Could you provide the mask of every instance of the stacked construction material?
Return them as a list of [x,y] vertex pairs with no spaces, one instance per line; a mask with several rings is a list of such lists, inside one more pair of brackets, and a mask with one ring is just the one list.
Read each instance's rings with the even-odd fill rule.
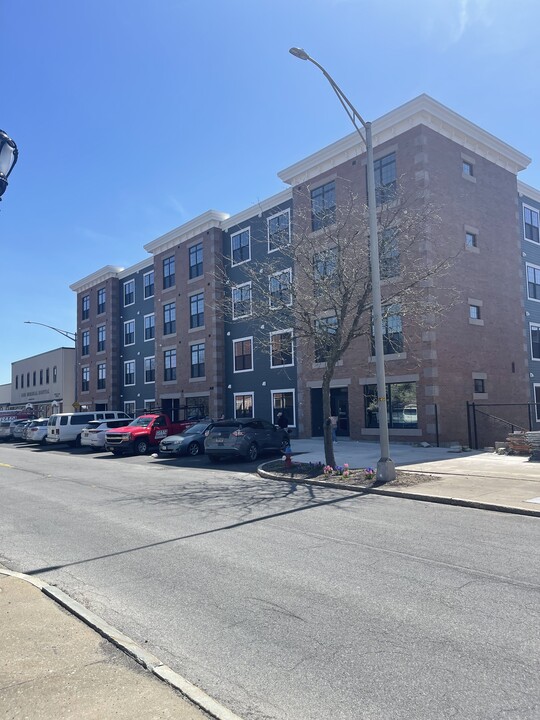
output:
[[506,441],[509,454],[530,454],[531,451],[530,446],[527,440],[527,432],[517,431],[507,436]]
[[540,462],[540,431],[531,431],[526,433],[526,439],[531,451],[531,455],[528,461]]

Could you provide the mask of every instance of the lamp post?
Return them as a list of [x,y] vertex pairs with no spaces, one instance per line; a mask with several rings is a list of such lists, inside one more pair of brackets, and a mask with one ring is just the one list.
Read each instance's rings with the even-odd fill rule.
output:
[[8,184],[7,179],[16,163],[18,158],[18,151],[16,143],[2,130],[0,130],[0,200]]
[[[372,295],[376,374],[377,384],[380,448],[381,456],[377,464],[377,479],[382,483],[394,480],[396,476],[395,466],[390,457],[384,357],[382,320],[382,309],[379,254],[374,166],[373,161],[373,147],[371,122],[365,121],[327,71],[303,49],[293,47],[288,51],[297,58],[311,62],[321,71],[330,84],[356,130],[366,147],[367,157],[367,181]],[[358,121],[365,132],[359,127]]]
[[24,321],[25,324],[30,324],[39,325],[45,327],[54,331],[74,342],[75,346],[75,401],[74,406],[77,402],[78,388],[78,379],[77,356],[77,333],[75,332],[63,330],[53,326],[46,324],[38,322],[30,321]]

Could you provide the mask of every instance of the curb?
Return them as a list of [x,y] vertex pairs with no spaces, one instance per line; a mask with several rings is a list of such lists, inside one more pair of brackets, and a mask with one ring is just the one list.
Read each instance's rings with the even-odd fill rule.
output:
[[170,685],[215,720],[243,720],[231,711],[163,663],[154,655],[139,645],[127,636],[60,590],[36,578],[17,572],[8,570],[0,566],[0,575],[10,576],[27,582],[37,588],[43,593],[112,643],[161,680]]
[[283,482],[294,482],[299,484],[312,485],[337,489],[341,489],[368,494],[385,495],[398,498],[403,498],[439,504],[446,504],[512,514],[516,514],[533,517],[540,517],[540,510],[519,508],[513,506],[477,501],[454,497],[426,495],[418,493],[366,486],[350,485],[343,483],[323,482],[315,480],[288,478],[277,476],[264,470],[262,465],[257,468],[257,472],[262,478]]

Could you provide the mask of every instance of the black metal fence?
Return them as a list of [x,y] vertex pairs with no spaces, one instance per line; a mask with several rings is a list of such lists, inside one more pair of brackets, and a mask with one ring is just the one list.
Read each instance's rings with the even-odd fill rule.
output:
[[469,447],[476,449],[489,446],[494,446],[495,441],[504,441],[508,434],[517,431],[528,431],[540,429],[540,405],[535,403],[498,404],[467,402],[467,420]]

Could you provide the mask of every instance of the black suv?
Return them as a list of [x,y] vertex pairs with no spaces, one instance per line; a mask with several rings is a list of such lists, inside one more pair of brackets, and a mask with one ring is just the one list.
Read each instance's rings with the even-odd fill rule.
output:
[[211,462],[217,462],[224,457],[240,457],[248,461],[255,461],[261,452],[283,452],[289,445],[290,441],[288,433],[284,430],[266,420],[254,418],[242,418],[240,419],[222,420],[215,423],[205,438],[205,451]]

